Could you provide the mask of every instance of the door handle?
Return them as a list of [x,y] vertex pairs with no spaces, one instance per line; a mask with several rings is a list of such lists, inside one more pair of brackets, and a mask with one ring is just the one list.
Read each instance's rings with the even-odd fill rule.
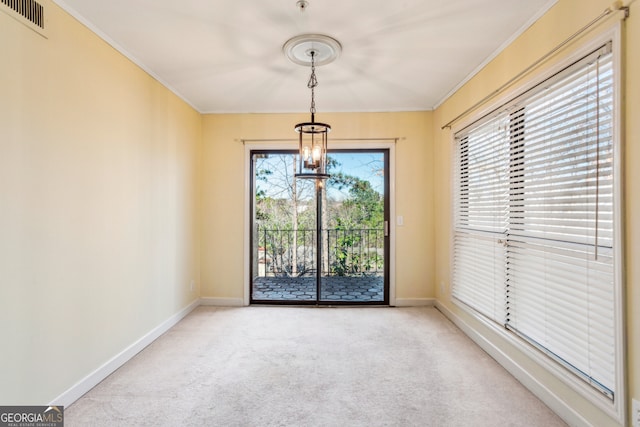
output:
[[384,236],[387,237],[389,236],[389,223],[388,221],[384,221]]

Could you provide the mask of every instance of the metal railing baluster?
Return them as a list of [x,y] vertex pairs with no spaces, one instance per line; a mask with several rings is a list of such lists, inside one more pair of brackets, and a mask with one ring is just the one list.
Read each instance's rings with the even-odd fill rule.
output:
[[[325,231],[327,237],[326,245],[328,270],[324,271],[326,265],[317,266],[316,242],[318,237],[315,230],[307,229],[298,229],[295,242],[293,230],[283,230],[258,227],[258,247],[254,249],[256,257],[263,256],[264,268],[264,276],[292,275],[295,270],[296,275],[304,275],[316,272],[330,276],[341,275],[375,275],[383,272],[380,266],[382,259],[380,252],[384,247],[383,229],[374,228],[370,229],[329,229]],[[292,262],[296,259],[297,264],[294,270]]]

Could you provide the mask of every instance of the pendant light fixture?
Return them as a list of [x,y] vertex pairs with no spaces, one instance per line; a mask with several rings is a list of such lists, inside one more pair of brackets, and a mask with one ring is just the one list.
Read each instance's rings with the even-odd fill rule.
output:
[[296,178],[315,179],[326,179],[330,177],[326,172],[327,148],[328,134],[331,130],[330,125],[315,121],[315,89],[318,83],[315,73],[315,58],[316,52],[312,49],[309,53],[311,57],[311,74],[307,86],[311,91],[311,105],[310,109],[311,117],[311,121],[296,124],[294,128],[299,135],[299,164],[298,173],[294,175]]
[[296,124],[294,128],[298,134],[299,144],[299,160],[298,171],[295,175],[295,178],[325,180],[331,176],[327,173],[327,150],[328,134],[331,130],[331,125],[315,121],[316,108],[315,103],[315,89],[318,85],[316,74],[316,65],[323,65],[333,61],[338,57],[341,51],[341,44],[336,40],[328,36],[313,34],[308,34],[295,37],[286,42],[283,48],[284,53],[292,62],[303,65],[310,65],[311,71],[307,86],[311,91],[310,121]]

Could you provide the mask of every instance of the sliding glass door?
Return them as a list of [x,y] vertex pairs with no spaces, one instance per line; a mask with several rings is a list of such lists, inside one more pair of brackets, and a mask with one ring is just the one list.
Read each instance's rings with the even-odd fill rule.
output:
[[297,153],[293,151],[265,151],[252,151],[252,225],[251,302],[307,304],[388,304],[389,293],[387,264],[389,247],[388,226],[388,150],[342,150],[329,152],[328,168],[332,178],[324,181],[294,179]]

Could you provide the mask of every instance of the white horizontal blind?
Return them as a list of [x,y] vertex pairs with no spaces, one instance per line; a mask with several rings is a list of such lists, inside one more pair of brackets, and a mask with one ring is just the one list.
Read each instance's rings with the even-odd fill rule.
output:
[[[532,90],[521,95],[495,114],[456,135],[457,149],[455,191],[454,270],[453,295],[461,301],[510,329],[531,343],[612,398],[615,391],[615,326],[613,238],[614,233],[613,130],[613,73],[610,46],[605,46]],[[494,156],[500,164],[492,164],[497,182],[483,178],[483,169],[473,169],[466,160],[470,153],[479,152],[486,125],[496,130],[495,121],[500,121],[499,141],[493,141]],[[498,228],[487,230],[488,219],[467,214],[478,211],[496,216],[493,225],[504,222],[503,237],[494,237],[495,247],[488,243],[489,233],[499,234]],[[490,198],[497,205],[489,207],[476,195],[503,191],[505,180],[508,188],[506,199]],[[490,313],[484,301],[499,301],[496,291],[503,289],[504,317],[496,308]],[[477,272],[500,271],[500,265],[504,274],[482,275]],[[473,187],[469,182],[486,187],[483,191]],[[502,157],[505,147],[509,152],[507,160]],[[506,242],[501,252],[497,247],[500,242]]]
[[509,184],[507,165],[509,160],[509,146],[503,142],[508,136],[508,114],[501,114],[468,132],[457,137],[456,162],[458,168],[455,178],[455,217],[454,246],[453,295],[492,320],[504,324],[506,319],[505,290],[505,242],[507,227]]
[[612,396],[615,384],[615,358],[613,240],[613,79],[611,55],[602,50],[574,66],[568,73],[519,103],[524,131],[518,143],[512,144],[511,163],[511,205],[507,259],[508,281],[508,326],[575,370],[607,394]]

